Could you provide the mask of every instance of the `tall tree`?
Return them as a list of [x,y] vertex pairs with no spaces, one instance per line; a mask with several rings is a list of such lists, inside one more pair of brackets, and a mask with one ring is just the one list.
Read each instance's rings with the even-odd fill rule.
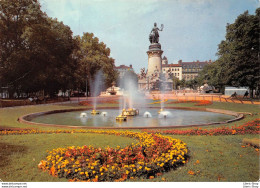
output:
[[256,11],[256,15],[249,15],[248,11],[238,16],[238,17],[233,24],[228,24],[226,30],[226,40],[222,41],[219,45],[218,54],[219,58],[218,60],[220,67],[226,70],[225,74],[222,74],[225,84],[238,87],[243,86],[248,86],[250,89],[250,95],[252,98],[252,91],[258,87],[259,87],[259,80],[260,76],[259,74],[260,70],[259,59],[259,35],[260,27],[259,29],[260,11],[260,7]]
[[0,76],[1,84],[5,85],[11,85],[15,87],[19,87],[19,82],[25,78],[33,72],[32,68],[30,65],[30,57],[28,53],[28,42],[24,36],[24,32],[33,25],[37,25],[45,22],[45,14],[40,10],[40,6],[38,2],[34,0],[2,0],[0,3]]
[[55,19],[48,18],[48,16],[40,10],[40,3],[36,0],[2,0],[0,3],[0,54],[0,83],[5,86],[12,88],[17,92],[33,92],[43,90],[52,95],[60,89],[64,90],[72,87],[71,81],[72,83],[73,75],[72,70],[75,70],[75,64],[72,59],[72,53],[76,45],[76,44],[72,36],[72,32],[69,27],[60,22]]
[[78,36],[75,37],[76,40],[79,46],[79,48],[75,50],[73,55],[74,57],[78,63],[78,67],[76,71],[77,81],[78,87],[82,89],[87,87],[88,92],[91,88],[89,84],[93,82],[95,78],[95,74],[100,70],[102,71],[104,79],[105,85],[106,87],[111,86],[111,83],[117,79],[117,73],[115,69],[114,68],[114,61],[115,60],[108,56],[110,56],[110,49],[106,47],[106,46],[103,42],[99,42],[99,38],[95,37],[93,33],[84,33],[82,37]]

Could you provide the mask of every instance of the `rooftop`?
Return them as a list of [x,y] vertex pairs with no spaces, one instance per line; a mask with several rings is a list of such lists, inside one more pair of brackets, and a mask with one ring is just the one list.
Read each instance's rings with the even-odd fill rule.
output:
[[121,66],[116,66],[115,69],[133,69],[132,66],[133,65],[128,66],[124,65],[119,65]]
[[183,67],[179,64],[162,64],[162,67]]

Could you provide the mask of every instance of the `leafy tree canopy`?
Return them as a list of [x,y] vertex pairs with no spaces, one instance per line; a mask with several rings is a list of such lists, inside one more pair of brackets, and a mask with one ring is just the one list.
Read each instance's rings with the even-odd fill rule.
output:
[[76,70],[77,77],[78,83],[77,81],[78,86],[82,88],[82,87],[86,86],[86,81],[88,81],[88,86],[91,90],[90,83],[92,83],[95,78],[96,73],[101,70],[103,74],[104,81],[104,85],[107,87],[111,86],[111,83],[117,79],[117,73],[115,69],[114,68],[114,59],[110,57],[110,50],[103,42],[99,42],[99,38],[95,37],[93,33],[84,33],[82,37],[78,36],[75,37],[75,41],[76,40],[78,44],[78,48],[74,51],[73,56],[77,61],[78,63],[77,72]]
[[205,67],[203,71],[199,75],[198,79],[199,83],[201,83],[206,80],[211,85],[222,87],[226,86],[224,85],[239,87],[246,86],[250,88],[252,98],[252,91],[258,87],[259,88],[260,69],[259,62],[259,32],[260,8],[258,8],[255,15],[249,15],[248,11],[244,12],[243,14],[239,15],[233,24],[227,24],[226,31],[226,35],[225,40],[221,41],[218,47],[218,57],[217,61]]

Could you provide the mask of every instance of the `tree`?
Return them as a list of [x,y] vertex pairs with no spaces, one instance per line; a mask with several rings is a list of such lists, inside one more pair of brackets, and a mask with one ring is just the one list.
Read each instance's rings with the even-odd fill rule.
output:
[[2,0],[0,3],[0,80],[2,85],[7,86],[12,86],[16,88],[20,87],[20,82],[30,75],[34,71],[30,63],[29,46],[28,42],[24,36],[24,32],[26,32],[28,28],[34,25],[39,25],[40,23],[44,23],[45,19],[44,14],[40,10],[40,6],[37,1],[29,0],[20,1],[12,0]]
[[196,89],[198,85],[197,80],[195,79],[191,80],[186,81],[186,85],[191,89]]
[[173,85],[173,89],[175,89],[175,91],[178,87],[179,86],[181,85],[181,81],[176,77],[172,75]]
[[218,60],[214,62],[205,66],[201,72],[200,71],[197,78],[195,79],[200,86],[206,83],[210,85],[220,89],[222,91],[224,91],[225,82],[224,77],[225,79],[225,70],[221,65],[220,61]]
[[0,50],[1,54],[0,59],[0,81],[2,85],[7,86],[14,89],[17,93],[22,92],[36,92],[40,90],[43,90],[52,96],[60,89],[66,90],[74,86],[72,83],[74,76],[72,71],[75,70],[75,64],[72,58],[72,53],[76,45],[75,41],[72,36],[72,32],[69,27],[60,22],[55,19],[48,18],[48,16],[40,10],[40,5],[37,0],[22,0],[18,1],[14,0],[4,0],[0,2]]
[[106,47],[106,46],[103,42],[99,42],[99,40],[96,36],[95,38],[93,33],[84,33],[82,37],[78,36],[75,37],[79,47],[74,51],[73,56],[75,60],[76,58],[77,64],[76,74],[77,80],[77,86],[82,89],[87,87],[88,92],[91,88],[89,82],[93,82],[95,74],[100,70],[102,70],[105,84],[106,88],[107,87],[111,86],[112,82],[117,80],[117,73],[114,67],[114,60],[110,57],[110,49]]
[[250,97],[252,97],[252,91],[258,87],[260,75],[259,74],[260,70],[259,63],[259,33],[260,7],[256,11],[256,15],[249,15],[247,11],[240,15],[238,17],[233,24],[228,24],[226,28],[226,39],[219,44],[218,53],[217,53],[219,57],[217,65],[225,70],[225,74],[221,74],[223,83],[233,86],[237,87],[244,86],[248,86],[250,90]]

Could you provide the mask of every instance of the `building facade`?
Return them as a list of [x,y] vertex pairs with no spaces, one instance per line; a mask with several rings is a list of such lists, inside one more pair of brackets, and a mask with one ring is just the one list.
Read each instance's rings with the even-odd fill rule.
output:
[[168,61],[166,57],[164,56],[162,60],[162,72],[165,73],[171,73],[172,75],[180,80],[182,80],[182,66],[178,64],[168,64]]
[[182,62],[182,60],[180,60],[179,59],[178,64],[182,66],[182,78],[187,81],[190,80],[191,80],[195,79],[198,75],[199,72],[207,65],[212,63],[212,61],[211,60],[202,62],[197,60],[198,61],[188,62]]
[[131,66],[131,63],[129,67],[125,65],[116,66],[115,68],[119,73],[119,77],[122,78],[123,78],[126,72],[130,71],[134,72],[132,65]]
[[198,74],[204,67],[212,62],[211,60],[202,62],[200,61],[186,62],[182,62],[182,60],[180,60],[179,59],[178,64],[168,64],[168,60],[167,57],[164,56],[162,60],[162,71],[163,73],[167,73],[171,72],[173,75],[174,76],[180,80],[184,79],[186,81],[195,79],[198,75]]

